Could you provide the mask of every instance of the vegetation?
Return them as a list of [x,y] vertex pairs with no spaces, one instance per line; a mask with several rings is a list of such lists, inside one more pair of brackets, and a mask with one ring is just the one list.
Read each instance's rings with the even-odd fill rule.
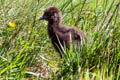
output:
[[[23,80],[27,80],[31,79],[33,80],[42,79],[64,80],[62,79],[69,80],[106,80],[120,80],[120,0],[0,0],[0,79],[6,80],[10,79],[14,80],[18,79]],[[63,16],[63,24],[72,26],[76,26],[79,29],[83,30],[86,38],[84,45],[80,46],[79,50],[75,51],[72,50],[72,45],[70,50],[65,54],[63,59],[60,59],[58,54],[55,51],[48,37],[47,30],[46,31],[47,21],[39,21],[39,17],[43,14],[45,8],[49,6],[54,6],[58,7],[61,11]]]

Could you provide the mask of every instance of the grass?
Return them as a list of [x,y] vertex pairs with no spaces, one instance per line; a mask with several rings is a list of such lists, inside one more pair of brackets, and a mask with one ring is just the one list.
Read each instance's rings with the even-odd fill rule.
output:
[[[43,0],[45,1],[39,0],[0,0],[0,56],[0,79],[11,79],[16,80],[14,79],[26,80],[33,79],[31,80],[42,79],[50,79],[57,80],[62,79],[69,80],[101,80],[99,79],[108,80],[119,80],[120,76],[120,20],[120,4],[119,0],[66,0],[68,1],[62,0]],[[77,25],[75,26],[79,29],[83,30],[86,38],[85,44],[81,46],[78,51],[73,51],[72,46],[63,59],[60,59],[59,56],[54,49],[48,37],[47,30],[46,31],[47,21],[38,21],[39,17],[43,14],[45,8],[52,5],[57,7],[61,10],[63,17],[63,24],[73,26]],[[17,25],[13,27],[9,24],[10,22]]]

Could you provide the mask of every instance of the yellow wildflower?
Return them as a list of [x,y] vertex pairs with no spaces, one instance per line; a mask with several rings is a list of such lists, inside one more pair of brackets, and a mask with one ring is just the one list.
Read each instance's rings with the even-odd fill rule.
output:
[[102,1],[103,0],[98,0],[98,4],[101,5]]
[[16,24],[12,22],[9,22],[9,26],[12,27],[16,27]]

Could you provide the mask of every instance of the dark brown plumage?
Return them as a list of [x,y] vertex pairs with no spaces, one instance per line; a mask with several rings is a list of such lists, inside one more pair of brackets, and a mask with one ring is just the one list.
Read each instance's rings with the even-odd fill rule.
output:
[[61,12],[55,7],[52,6],[50,7],[46,9],[45,9],[44,13],[42,17],[40,17],[40,20],[46,20],[48,21],[48,25],[47,27],[48,33],[53,45],[57,52],[58,51],[60,55],[60,57],[62,57],[63,49],[64,48],[61,48],[65,46],[68,50],[70,46],[70,44],[74,45],[72,46],[76,48],[79,46],[83,43],[83,32],[80,30],[78,30],[74,27],[67,26],[63,26],[61,23]]

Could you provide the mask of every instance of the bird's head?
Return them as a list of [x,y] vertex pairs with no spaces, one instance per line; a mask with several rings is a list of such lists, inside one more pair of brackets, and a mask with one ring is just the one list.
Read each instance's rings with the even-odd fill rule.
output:
[[52,7],[47,7],[49,8],[45,9],[44,13],[40,18],[40,20],[47,20],[49,22],[59,22],[60,24],[61,20],[61,12],[58,10],[59,9],[53,6],[50,6]]

